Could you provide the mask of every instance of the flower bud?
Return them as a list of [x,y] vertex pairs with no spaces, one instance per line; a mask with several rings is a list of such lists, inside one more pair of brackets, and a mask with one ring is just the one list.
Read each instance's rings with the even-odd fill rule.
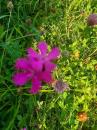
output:
[[13,7],[14,7],[12,1],[8,1],[7,6],[8,10],[11,11],[12,11]]

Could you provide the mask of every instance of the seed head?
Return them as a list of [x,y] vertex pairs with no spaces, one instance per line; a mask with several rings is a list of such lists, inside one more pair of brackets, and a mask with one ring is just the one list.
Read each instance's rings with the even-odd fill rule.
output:
[[97,14],[90,14],[87,19],[87,23],[90,27],[91,26],[97,25]]
[[52,85],[52,86],[57,93],[63,93],[65,91],[70,90],[69,85],[61,80],[59,80],[55,81]]
[[31,18],[27,18],[29,19],[26,19],[25,23],[29,26],[31,26],[32,22]]
[[12,11],[13,7],[14,7],[12,1],[8,1],[7,6],[8,10],[11,11]]
[[63,56],[67,58],[70,56],[70,52],[67,50],[66,50],[63,52]]

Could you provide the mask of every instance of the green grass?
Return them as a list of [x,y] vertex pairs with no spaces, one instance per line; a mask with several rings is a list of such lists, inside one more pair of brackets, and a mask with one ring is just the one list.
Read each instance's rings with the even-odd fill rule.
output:
[[[89,14],[93,12],[97,14],[97,0],[54,0],[56,1],[48,0],[17,0],[13,1],[13,9],[9,10],[7,7],[8,1],[0,0],[0,130],[19,130],[25,127],[29,130],[93,130],[97,130],[97,70],[94,68],[97,63],[97,26],[93,27],[87,26],[86,20]],[[44,40],[48,43],[50,48],[57,45],[60,49],[62,54],[60,59],[57,62],[58,68],[54,73],[55,79],[61,79],[65,81],[69,84],[70,90],[65,92],[62,94],[58,94],[52,91],[49,91],[51,89],[50,86],[44,86],[42,89],[50,89],[48,91],[42,91],[39,94],[35,95],[28,94],[27,89],[29,86],[28,84],[24,85],[22,90],[20,90],[14,86],[11,79],[14,71],[14,64],[16,59],[22,56],[26,55],[26,49],[29,47],[33,47],[35,50],[39,41]],[[77,117],[79,112],[85,112],[88,116],[88,120],[85,122],[80,122]]]

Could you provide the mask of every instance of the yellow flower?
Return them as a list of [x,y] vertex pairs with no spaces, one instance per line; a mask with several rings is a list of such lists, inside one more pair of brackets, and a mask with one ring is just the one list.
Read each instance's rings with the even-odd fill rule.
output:
[[73,58],[78,59],[79,59],[80,55],[80,51],[78,50],[73,53]]

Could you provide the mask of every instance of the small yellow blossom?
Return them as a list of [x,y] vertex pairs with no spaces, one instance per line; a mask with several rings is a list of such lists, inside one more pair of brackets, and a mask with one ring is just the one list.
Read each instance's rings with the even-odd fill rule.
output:
[[72,58],[79,59],[80,55],[80,51],[78,50],[77,50],[72,54]]

